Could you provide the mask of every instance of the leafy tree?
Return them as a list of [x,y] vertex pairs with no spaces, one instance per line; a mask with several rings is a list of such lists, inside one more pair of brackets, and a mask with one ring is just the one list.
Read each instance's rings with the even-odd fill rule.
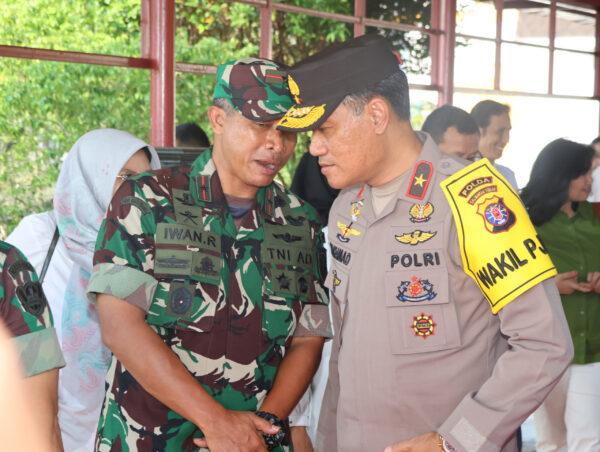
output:
[[[150,72],[146,70],[30,60],[0,58],[0,238],[6,237],[24,215],[49,209],[61,160],[78,138],[91,129],[110,127],[126,130],[147,141],[149,137]],[[129,56],[138,56],[140,51],[140,0],[30,0],[26,1],[8,0],[3,3],[3,25],[0,29],[0,44]],[[213,64],[258,54],[260,33],[259,10],[254,6],[217,0],[177,0],[176,5],[176,61],[204,64]],[[336,41],[352,36],[352,25],[293,13],[273,11],[273,58],[290,65]],[[211,104],[214,76],[177,73],[176,78],[176,122],[196,121],[211,135],[205,112]],[[289,4],[352,15],[354,0],[285,0]],[[307,149],[308,137],[302,133],[294,156],[280,174],[281,181],[289,185],[298,156]],[[407,3],[399,0],[381,0],[367,5],[380,5],[381,11],[367,14],[381,14],[386,19],[390,8]],[[417,20],[417,0],[411,0],[410,13]],[[400,36],[398,46],[408,45]]]

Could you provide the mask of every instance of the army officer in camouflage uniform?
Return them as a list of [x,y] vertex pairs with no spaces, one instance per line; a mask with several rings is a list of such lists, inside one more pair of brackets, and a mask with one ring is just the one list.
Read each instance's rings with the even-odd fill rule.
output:
[[62,441],[57,417],[58,407],[58,372],[65,364],[54,327],[51,313],[35,270],[20,251],[7,243],[0,241],[0,310],[1,318],[12,335],[25,375],[24,388],[31,397],[36,400],[36,411],[33,415],[37,416],[42,425],[38,425],[38,433],[51,451],[62,451]]
[[107,376],[107,391],[100,419],[96,449],[134,451],[190,451],[202,446],[216,452],[283,450],[290,450],[285,419],[303,393],[317,367],[324,339],[331,335],[326,294],[322,286],[325,259],[319,222],[315,210],[272,180],[294,150],[297,134],[276,130],[276,123],[292,104],[282,68],[268,60],[244,59],[219,66],[213,104],[208,113],[214,133],[214,147],[202,153],[190,167],[161,170],[140,176],[122,186],[113,199],[99,236],[88,293],[97,295],[103,339],[114,354]]

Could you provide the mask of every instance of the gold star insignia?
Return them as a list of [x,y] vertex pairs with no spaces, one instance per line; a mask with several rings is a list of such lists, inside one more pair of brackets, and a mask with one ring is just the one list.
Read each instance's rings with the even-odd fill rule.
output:
[[414,185],[418,185],[419,187],[423,187],[423,183],[427,180],[423,178],[423,174],[421,172],[414,180]]

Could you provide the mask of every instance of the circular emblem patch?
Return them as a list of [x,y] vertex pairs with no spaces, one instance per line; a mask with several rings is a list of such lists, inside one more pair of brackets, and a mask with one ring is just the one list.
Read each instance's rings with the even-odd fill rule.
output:
[[180,287],[173,291],[171,295],[170,306],[172,312],[177,315],[182,315],[186,314],[190,307],[192,302],[192,294],[184,287]]
[[433,322],[433,316],[426,315],[422,313],[419,315],[413,317],[413,321],[411,327],[414,331],[416,336],[420,336],[425,339],[429,336],[434,334],[434,328],[438,325]]
[[501,226],[505,225],[508,220],[509,216],[506,208],[503,204],[499,203],[492,203],[486,207],[485,212],[485,217],[488,222],[494,226]]

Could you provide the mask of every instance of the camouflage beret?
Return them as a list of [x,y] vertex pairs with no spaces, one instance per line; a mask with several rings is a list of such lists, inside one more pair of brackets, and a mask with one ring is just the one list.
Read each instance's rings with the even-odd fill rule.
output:
[[287,73],[285,67],[275,62],[266,59],[244,58],[219,65],[217,72],[216,86],[214,90],[213,99],[222,98],[227,99],[236,110],[248,119],[255,121],[266,121],[282,118],[293,104],[287,83]]

